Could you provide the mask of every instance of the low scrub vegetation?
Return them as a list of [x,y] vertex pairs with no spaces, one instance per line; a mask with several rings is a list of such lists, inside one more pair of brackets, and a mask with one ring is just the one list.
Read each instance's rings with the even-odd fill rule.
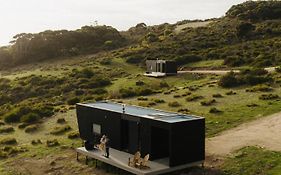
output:
[[25,128],[25,132],[28,133],[32,133],[37,131],[38,129],[38,125],[37,125],[33,124],[35,125],[30,125]]
[[46,146],[49,147],[55,147],[60,145],[57,139],[52,139],[54,140],[47,140],[46,142]]
[[9,126],[3,126],[5,127],[0,127],[0,133],[10,133],[15,131],[13,127]]
[[240,73],[237,73],[231,72],[221,78],[218,83],[219,85],[219,86],[227,88],[240,86],[243,85],[255,85],[273,81],[273,79],[270,74],[262,69],[254,69],[252,70],[245,70]]
[[68,138],[71,139],[76,139],[80,137],[80,136],[79,132],[75,131],[74,132],[70,132],[68,135]]
[[213,100],[203,101],[199,103],[203,106],[209,106],[214,104],[215,102],[216,104],[216,100],[215,99],[211,99]]
[[72,128],[68,125],[64,125],[62,126],[58,126],[54,128],[53,129],[50,133],[54,135],[57,135],[62,134],[66,132],[71,130]]
[[171,102],[169,102],[168,105],[170,107],[178,107],[182,105],[178,102],[176,101],[175,101]]
[[214,107],[212,107],[209,111],[209,113],[215,113],[213,114],[217,113],[221,113],[222,111]]
[[202,95],[193,95],[188,97],[187,96],[186,101],[189,102],[196,101],[205,97],[201,96]]
[[17,144],[17,140],[15,138],[7,137],[5,138],[4,138],[0,140],[0,144],[5,145],[13,145]]
[[263,95],[259,96],[259,99],[262,100],[270,100],[279,99],[279,95],[275,94],[261,94]]

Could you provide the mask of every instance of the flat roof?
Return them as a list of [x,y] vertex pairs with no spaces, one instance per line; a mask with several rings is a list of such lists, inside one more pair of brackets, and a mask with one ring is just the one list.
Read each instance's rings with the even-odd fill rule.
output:
[[188,115],[172,112],[168,112],[160,110],[149,108],[142,107],[131,105],[129,105],[118,103],[107,101],[100,101],[102,102],[88,103],[78,103],[77,105],[85,106],[89,107],[94,108],[111,111],[123,114],[123,107],[125,107],[125,112],[124,114],[127,114],[133,116],[155,120],[169,123],[173,123],[186,121],[193,120],[202,119],[202,117],[200,117],[193,115]]

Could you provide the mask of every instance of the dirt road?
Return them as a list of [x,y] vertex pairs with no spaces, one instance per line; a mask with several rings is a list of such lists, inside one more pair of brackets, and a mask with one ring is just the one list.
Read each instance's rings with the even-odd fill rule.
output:
[[206,144],[206,151],[207,155],[220,156],[225,156],[233,151],[237,150],[246,146],[259,146],[264,147],[270,150],[281,151],[281,112],[269,116],[247,123],[221,133],[221,134],[212,138],[207,139]]
[[[233,72],[238,73],[241,71],[239,70],[188,70],[186,71],[178,71],[179,74],[189,73],[200,74],[209,74],[220,75],[224,75],[232,71]],[[274,72],[276,68],[277,67],[269,67],[267,68],[263,68],[267,71],[270,72]]]

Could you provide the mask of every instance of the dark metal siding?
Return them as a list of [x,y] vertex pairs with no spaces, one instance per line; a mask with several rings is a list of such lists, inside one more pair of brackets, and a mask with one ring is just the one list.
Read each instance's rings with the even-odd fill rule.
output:
[[185,122],[175,123],[172,127],[170,145],[171,143],[170,150],[170,166],[175,166],[189,163],[204,160],[205,158],[205,120],[203,117],[202,119],[189,121]]
[[[121,135],[120,137],[121,129],[121,114],[109,111],[106,111],[98,109],[83,106],[77,105],[77,116],[79,128],[80,136],[83,140],[89,140],[94,141],[94,135],[92,129],[93,123],[99,124],[102,128],[101,132],[109,137],[110,141],[111,147],[116,149],[120,149],[121,145]],[[99,138],[95,140],[98,142]]]
[[166,61],[166,73],[169,74],[176,74],[177,72],[177,66],[176,62],[172,61]]

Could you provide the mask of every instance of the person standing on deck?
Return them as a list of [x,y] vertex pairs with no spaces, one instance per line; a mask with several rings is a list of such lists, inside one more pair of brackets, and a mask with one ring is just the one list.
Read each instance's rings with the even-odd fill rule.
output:
[[109,158],[109,154],[110,144],[110,140],[106,135],[105,139],[106,137],[105,146],[106,153],[105,157],[108,158]]

